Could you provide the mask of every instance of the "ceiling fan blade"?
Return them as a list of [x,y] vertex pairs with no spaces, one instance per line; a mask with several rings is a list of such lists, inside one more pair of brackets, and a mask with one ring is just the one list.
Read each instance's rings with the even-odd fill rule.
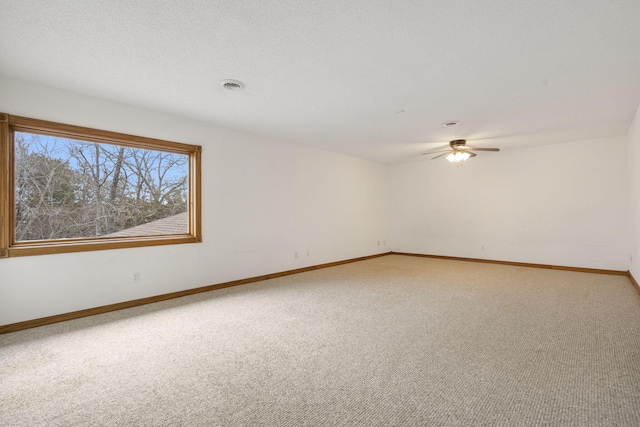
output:
[[421,153],[423,155],[435,154],[444,152],[448,152],[452,150],[450,149],[445,149],[447,150],[443,150],[433,151]]
[[489,151],[496,152],[501,150],[498,148],[477,148],[467,147],[468,150],[479,151]]
[[476,157],[478,155],[472,152],[468,152],[471,158],[472,157]]
[[431,160],[439,158],[448,154],[453,151],[449,150],[448,151],[444,153],[432,158]]

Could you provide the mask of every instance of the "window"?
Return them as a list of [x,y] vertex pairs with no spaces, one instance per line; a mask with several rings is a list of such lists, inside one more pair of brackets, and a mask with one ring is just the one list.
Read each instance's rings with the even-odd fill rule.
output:
[[200,163],[201,147],[8,115],[0,113],[0,257],[44,254],[197,242],[201,242],[200,209]]

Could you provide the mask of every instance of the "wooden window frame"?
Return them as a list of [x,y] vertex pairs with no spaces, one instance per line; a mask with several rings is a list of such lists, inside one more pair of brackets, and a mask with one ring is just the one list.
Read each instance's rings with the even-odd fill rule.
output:
[[[167,141],[59,123],[0,113],[0,258],[114,249],[202,242],[201,225],[201,146]],[[14,135],[16,131],[33,133],[92,142],[187,155],[189,159],[188,194],[189,222],[187,234],[128,237],[107,237],[28,241],[15,242],[15,226]]]

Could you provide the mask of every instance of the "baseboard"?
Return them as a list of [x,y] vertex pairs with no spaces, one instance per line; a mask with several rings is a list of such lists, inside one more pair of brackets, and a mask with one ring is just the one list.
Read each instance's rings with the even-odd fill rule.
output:
[[629,270],[627,273],[628,278],[634,286],[640,295],[640,286],[636,280],[633,276]]
[[549,269],[591,273],[626,276],[630,276],[627,271],[617,270],[595,269],[544,264],[527,263],[507,261],[471,258],[446,256],[425,254],[421,254],[400,252],[391,252],[391,254],[419,257],[453,260],[475,262],[498,264],[505,265]]
[[471,258],[400,252],[392,252],[384,253],[322,264],[242,279],[149,297],[87,309],[10,324],[0,326],[0,334],[8,333],[56,323],[139,306],[182,297],[229,287],[237,286],[299,273],[346,264],[389,255],[397,255],[452,260],[487,263],[516,266],[601,274],[627,276],[640,294],[640,286],[629,271],[609,270],[529,263]]
[[51,324],[105,313],[139,306],[219,289],[241,285],[310,271],[385,256],[391,252],[378,254],[322,264],[258,276],[191,289],[180,291],[149,297],[82,310],[15,323],[0,326],[0,334],[4,334]]

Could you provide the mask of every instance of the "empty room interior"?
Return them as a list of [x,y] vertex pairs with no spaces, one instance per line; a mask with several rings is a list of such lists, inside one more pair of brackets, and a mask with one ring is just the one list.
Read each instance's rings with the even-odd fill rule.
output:
[[6,426],[481,426],[640,426],[640,148],[640,1],[598,1],[294,1],[0,1],[0,424]]

